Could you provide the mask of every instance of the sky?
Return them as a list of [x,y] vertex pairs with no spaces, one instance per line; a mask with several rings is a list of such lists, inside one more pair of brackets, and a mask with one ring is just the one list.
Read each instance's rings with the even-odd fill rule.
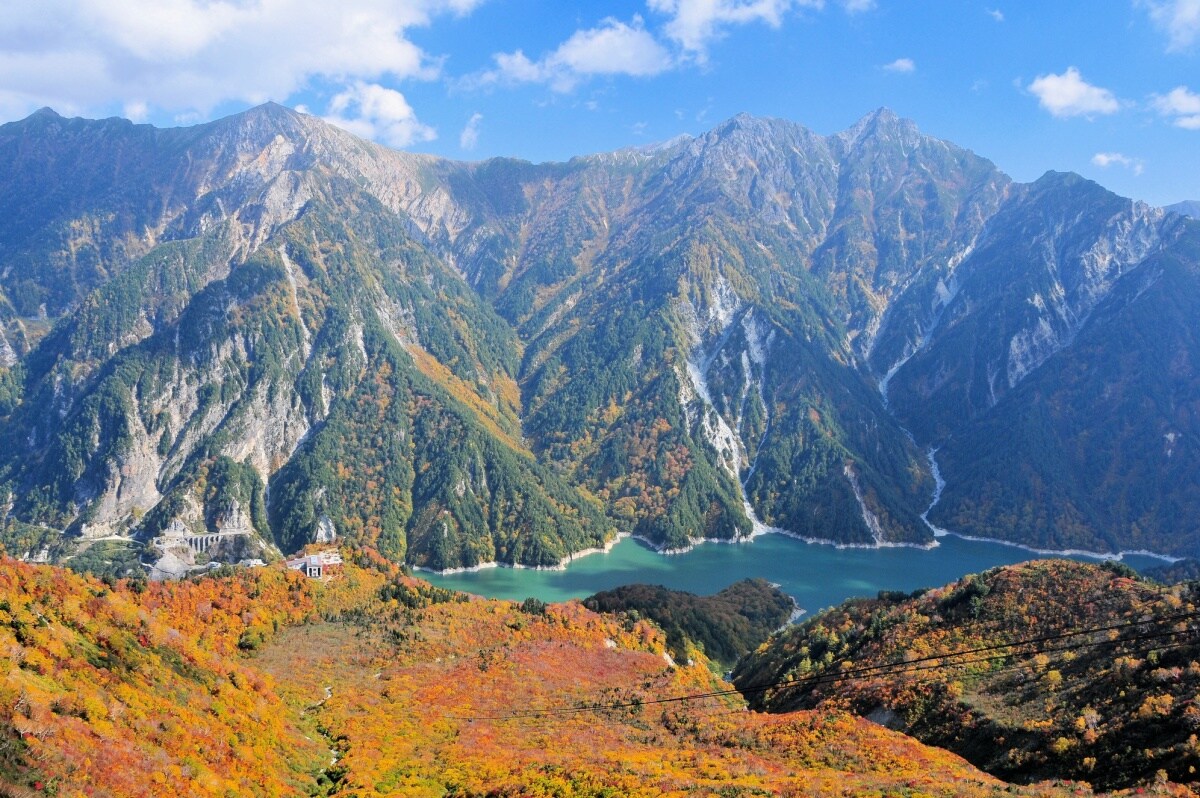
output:
[[501,155],[543,162],[702,133],[739,112],[793,120],[821,134],[836,133],[881,106],[913,120],[923,132],[969,147],[1021,182],[1034,180],[1048,169],[1077,172],[1121,194],[1159,205],[1200,197],[1200,0],[611,0],[607,2],[547,0],[81,0],[17,0],[0,13],[0,122],[17,120],[46,105],[67,116],[120,116],[165,127],[212,120],[272,99],[389,146],[471,161]]

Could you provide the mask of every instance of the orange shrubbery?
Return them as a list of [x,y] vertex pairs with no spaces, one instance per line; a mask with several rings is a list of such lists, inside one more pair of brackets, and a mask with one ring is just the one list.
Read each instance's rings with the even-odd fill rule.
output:
[[297,575],[273,569],[244,570],[233,577],[151,586],[136,594],[127,585],[114,588],[58,568],[27,566],[7,559],[0,564],[0,650],[8,656],[8,667],[0,686],[0,714],[8,728],[0,777],[8,794],[104,795],[125,797],[182,794],[195,796],[270,795],[300,792],[320,751],[300,734],[269,678],[235,655],[248,638],[264,640],[286,624],[306,617],[313,607],[312,589]]
[[[676,664],[667,656],[663,634],[647,622],[596,615],[577,603],[550,606],[469,599],[402,576],[392,567],[365,568],[349,562],[340,577],[321,584],[280,569],[260,569],[176,584],[112,587],[61,570],[0,562],[0,648],[10,660],[0,691],[0,710],[10,731],[0,742],[0,795],[161,796],[323,795],[368,796],[883,795],[1075,795],[1088,790],[1076,784],[1013,789],[948,754],[835,709],[775,716],[748,712],[736,694],[674,700],[729,689],[704,662]],[[1085,733],[1098,719],[1084,711],[1076,715]],[[1176,711],[1157,701],[1146,712]]]
[[[776,711],[833,706],[879,717],[925,741],[953,749],[988,771],[1013,780],[1059,777],[1081,778],[1110,789],[1152,783],[1161,769],[1181,783],[1197,779],[1200,757],[1187,741],[1200,726],[1196,702],[1200,687],[1199,598],[1194,584],[1168,588],[1132,578],[1123,569],[1058,560],[995,569],[916,596],[888,596],[845,604],[783,634],[740,664],[735,679],[743,686],[798,679],[798,684],[756,694],[761,706]],[[862,677],[835,681],[824,678],[848,659],[858,668],[886,668],[862,673]],[[921,659],[921,668],[893,673],[892,665]],[[1042,643],[1017,646],[1012,643],[1039,637]]]
[[[382,602],[355,626],[325,623],[290,629],[266,648],[259,660],[294,706],[310,705],[331,691],[315,712],[339,755],[329,774],[338,794],[361,796],[495,795],[500,796],[750,795],[994,795],[1010,789],[948,753],[841,712],[805,712],[779,717],[748,712],[737,695],[656,703],[658,699],[727,690],[705,663],[670,664],[662,633],[650,625],[593,614],[578,603],[549,606],[451,598],[420,583],[398,579],[390,591],[400,597]],[[1030,794],[1078,794],[1079,785],[1016,790]]]

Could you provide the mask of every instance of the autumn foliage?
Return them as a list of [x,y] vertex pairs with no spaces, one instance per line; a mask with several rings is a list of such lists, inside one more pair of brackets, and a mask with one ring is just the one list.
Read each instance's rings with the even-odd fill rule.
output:
[[1062,561],[1044,561],[995,569],[916,596],[890,595],[847,603],[783,633],[740,664],[733,677],[755,706],[775,711],[834,707],[854,711],[959,753],[983,769],[1010,780],[1025,781],[1055,777],[1077,778],[1107,789],[1148,785],[1166,779],[1196,783],[1200,766],[1200,652],[1197,583],[1166,587],[1138,579],[1130,569]]
[[172,795],[210,796],[294,794],[300,792],[319,750],[300,733],[269,677],[247,665],[239,653],[249,640],[265,641],[283,626],[306,617],[313,607],[312,589],[295,574],[273,569],[244,570],[234,576],[167,585],[108,585],[58,568],[26,566],[7,559],[0,564],[0,650],[7,655],[7,669],[0,687],[0,710],[6,731],[0,744],[0,793],[16,796],[41,794],[134,797]]
[[[752,712],[701,656],[692,664],[673,663],[662,631],[644,619],[596,614],[576,602],[554,605],[477,600],[410,579],[382,561],[364,569],[365,559],[329,581],[308,580],[282,569],[254,569],[176,584],[105,583],[48,567],[0,561],[0,645],[9,657],[0,703],[7,731],[0,743],[0,796],[138,796],[647,796],[854,795],[877,796],[1077,795],[1091,792],[1082,784],[1052,783],[1016,788],[984,774],[954,755],[833,708],[774,715]],[[1145,706],[1149,715],[1178,709],[1161,701]]]

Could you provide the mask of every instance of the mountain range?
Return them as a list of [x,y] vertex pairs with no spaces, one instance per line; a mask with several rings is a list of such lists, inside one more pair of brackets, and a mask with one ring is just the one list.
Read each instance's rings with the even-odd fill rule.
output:
[[770,528],[851,545],[930,545],[937,529],[1048,548],[1200,554],[1199,447],[1200,222],[1115,195],[1077,175],[1050,173],[1031,184],[1015,183],[990,162],[882,109],[830,137],[786,121],[740,115],[699,136],[541,165],[500,158],[470,164],[392,150],[359,139],[318,119],[271,104],[201,126],[162,130],[121,120],[64,119],[48,109],[0,127],[0,488],[5,497],[4,547],[30,559],[62,559],[94,546],[152,546],[152,558],[237,560],[335,538],[418,568],[451,569],[495,561],[545,567],[630,532],[668,551],[705,539],[739,539]]

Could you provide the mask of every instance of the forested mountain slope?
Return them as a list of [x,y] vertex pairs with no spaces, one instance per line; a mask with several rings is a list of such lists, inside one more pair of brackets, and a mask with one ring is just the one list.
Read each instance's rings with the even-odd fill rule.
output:
[[934,492],[929,450],[936,450],[947,488],[928,518],[955,531],[1043,545],[1195,553],[1195,387],[1189,306],[1196,302],[1196,223],[1113,195],[1071,174],[1016,186],[989,162],[881,109],[842,133],[823,137],[791,122],[738,116],[697,137],[539,166],[505,158],[467,164],[389,150],[277,105],[268,105],[198,127],[161,130],[117,120],[65,120],[48,109],[0,128],[0,479],[8,504],[5,544],[16,555],[62,559],[102,538],[193,561],[186,537],[218,535],[210,555],[227,560],[337,536],[412,565],[443,569],[496,561],[544,566],[631,532],[669,550],[773,527],[807,537],[864,545],[932,542],[923,518]]
[[1123,788],[1165,777],[1193,783],[1200,757],[1196,734],[1200,711],[1195,702],[1200,681],[1200,616],[1195,582],[1169,587],[1137,579],[1128,568],[1045,561],[995,569],[916,596],[883,595],[877,600],[855,600],[782,632],[738,665],[732,679],[754,707],[780,713],[821,707],[847,709],[961,754],[977,766],[1007,780],[1029,782],[1051,777],[1080,779],[1106,789]]

